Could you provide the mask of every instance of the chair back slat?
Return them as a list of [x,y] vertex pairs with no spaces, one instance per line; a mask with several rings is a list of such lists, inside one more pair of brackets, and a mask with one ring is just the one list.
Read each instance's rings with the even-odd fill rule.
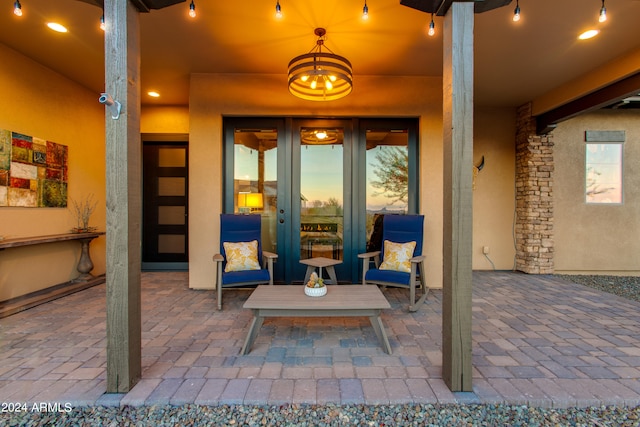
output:
[[220,235],[220,252],[226,260],[226,254],[223,246],[224,242],[248,242],[254,240],[258,240],[258,260],[261,266],[262,264],[261,226],[261,215],[253,214],[244,215],[228,214],[220,214]]
[[[422,254],[424,222],[424,215],[385,215],[383,222],[383,241],[388,240],[397,243],[404,243],[412,241],[416,241],[416,246],[414,250],[414,256]],[[384,259],[384,243],[382,247],[381,259]]]

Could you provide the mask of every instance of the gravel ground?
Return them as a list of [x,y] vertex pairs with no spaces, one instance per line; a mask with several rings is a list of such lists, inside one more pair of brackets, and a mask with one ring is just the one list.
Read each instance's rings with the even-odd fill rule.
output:
[[168,406],[154,407],[85,407],[65,414],[15,415],[4,419],[3,426],[152,426],[156,427],[169,426],[361,426],[442,426],[450,427],[487,426],[493,427],[514,426],[532,427],[541,426],[583,426],[587,427],[616,426],[639,426],[640,408],[629,409],[613,407],[556,409],[544,409],[521,406],[491,405],[406,405],[372,406],[357,405],[351,406],[210,406],[186,405],[177,407]]
[[[596,427],[613,426],[640,427],[640,407],[630,408],[604,406],[598,407],[557,409],[504,405],[433,405],[412,404],[404,405],[367,406],[363,405],[341,406],[294,405],[280,406],[199,406],[195,405],[136,407],[88,407],[76,408],[66,413],[0,413],[0,426],[76,426],[80,427],[105,426],[113,427],[130,426],[298,426],[437,426],[455,427],[486,426],[492,427],[515,426],[573,426]],[[597,276],[591,275],[555,275],[560,278],[640,302],[640,277]]]
[[617,295],[631,300],[640,301],[640,277],[636,276],[616,276],[594,275],[555,275],[557,277],[579,284],[591,287],[599,290]]

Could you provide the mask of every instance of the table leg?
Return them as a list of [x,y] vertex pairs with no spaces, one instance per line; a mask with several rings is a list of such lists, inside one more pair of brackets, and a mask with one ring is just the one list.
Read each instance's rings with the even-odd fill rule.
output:
[[369,317],[370,321],[375,332],[378,338],[380,343],[387,354],[392,354],[391,347],[382,322],[380,315],[378,314],[377,316],[373,316]]
[[334,266],[327,266],[326,269],[332,284],[338,285],[337,277],[336,275]]
[[94,266],[90,257],[90,253],[89,246],[94,237],[83,239],[79,240],[81,244],[81,253],[79,261],[77,267],[77,271],[81,274],[74,281],[78,282],[91,280],[95,277],[90,274],[90,272],[94,267]]
[[251,323],[245,342],[241,350],[241,355],[245,355],[248,354],[259,331],[263,323],[264,319],[257,310],[254,310],[254,318]]

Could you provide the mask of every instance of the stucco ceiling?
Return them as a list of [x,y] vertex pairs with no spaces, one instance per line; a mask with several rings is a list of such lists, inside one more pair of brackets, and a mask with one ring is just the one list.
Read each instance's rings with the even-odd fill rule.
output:
[[[154,89],[162,94],[157,100],[143,96],[143,104],[187,105],[189,74],[194,73],[257,73],[282,74],[285,92],[287,64],[292,57],[309,51],[315,44],[314,27],[327,28],[327,45],[334,53],[347,57],[353,64],[355,85],[358,75],[377,75],[440,76],[442,72],[442,18],[435,16],[437,35],[429,38],[425,33],[431,15],[399,4],[399,0],[368,0],[369,19],[363,22],[361,15],[364,0],[280,0],[284,17],[278,20],[274,17],[275,0],[214,1],[210,0],[195,0],[198,16],[194,20],[188,17],[188,2],[140,14],[141,38],[141,88],[143,92]],[[515,24],[511,19],[515,4],[475,15],[475,101],[481,105],[518,106],[624,54],[640,48],[640,0],[605,0],[609,19],[604,23],[597,23],[601,0],[521,0],[522,20]],[[20,19],[11,13],[10,1],[0,15],[0,42],[98,93],[104,89],[104,33],[97,27],[102,12],[99,7],[77,0],[22,0],[24,14]],[[589,28],[600,28],[602,33],[590,41],[577,41],[577,34]],[[70,30],[65,34],[54,33],[44,25],[52,19],[63,24]]]

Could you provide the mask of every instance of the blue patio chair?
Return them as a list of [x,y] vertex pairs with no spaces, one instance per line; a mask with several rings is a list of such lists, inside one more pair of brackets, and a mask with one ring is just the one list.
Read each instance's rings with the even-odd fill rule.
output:
[[[424,302],[428,293],[424,272],[424,257],[422,253],[424,221],[424,215],[385,215],[382,224],[382,245],[380,250],[359,254],[359,258],[363,259],[363,268],[362,285],[371,284],[407,288],[410,292],[410,300],[409,311],[417,311]],[[422,290],[421,298],[416,302],[416,289],[419,283]],[[370,260],[373,259],[375,268],[370,268]]]
[[262,251],[261,238],[261,215],[245,215],[221,214],[220,219],[220,253],[213,256],[217,272],[217,298],[218,310],[222,310],[222,289],[227,288],[234,288],[265,284],[273,285],[273,263],[278,254]]

